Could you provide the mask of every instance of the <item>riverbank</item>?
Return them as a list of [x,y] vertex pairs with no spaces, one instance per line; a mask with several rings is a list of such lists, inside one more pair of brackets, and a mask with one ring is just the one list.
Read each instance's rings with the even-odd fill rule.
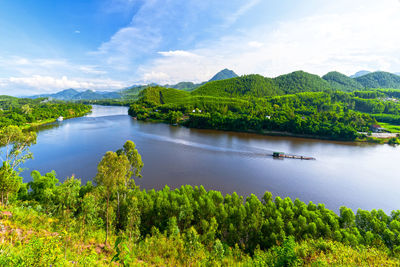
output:
[[[319,136],[304,134],[298,134],[289,132],[273,131],[263,130],[259,131],[250,129],[245,130],[227,129],[204,128],[198,127],[191,127],[184,123],[188,120],[183,117],[176,123],[171,124],[169,121],[161,119],[147,118],[143,121],[154,123],[163,123],[168,124],[174,126],[182,126],[193,129],[200,129],[213,130],[227,132],[249,133],[268,136],[286,137],[303,138],[317,140],[329,141],[333,141],[361,143],[383,144],[387,144],[396,145],[400,143],[399,137],[399,133],[371,133],[369,136],[368,133],[364,133],[360,132],[360,136],[353,140],[335,139],[323,136]],[[136,117],[131,117],[136,120],[141,120]]]
[[[53,119],[49,119],[35,122],[31,123],[27,123],[26,125],[19,127],[23,130],[31,130],[34,128],[45,125],[51,123],[56,122],[57,120],[57,118],[51,118]],[[82,117],[88,114],[93,110],[91,108],[90,111],[73,116],[63,117],[64,120],[66,120],[74,118]]]

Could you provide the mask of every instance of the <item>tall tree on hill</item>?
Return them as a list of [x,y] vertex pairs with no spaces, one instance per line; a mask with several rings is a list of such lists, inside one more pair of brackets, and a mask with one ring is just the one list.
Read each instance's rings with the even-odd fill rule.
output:
[[104,189],[104,195],[106,199],[106,233],[105,244],[107,243],[110,221],[109,219],[110,215],[110,200],[113,194],[117,192],[118,202],[118,211],[119,209],[119,199],[120,193],[134,187],[134,181],[130,178],[135,177],[141,177],[140,172],[143,165],[140,154],[138,152],[135,148],[135,144],[131,141],[127,141],[124,146],[124,148],[116,152],[108,151],[104,156],[98,166],[98,171],[95,179],[96,183]]
[[0,130],[0,147],[4,147],[0,152],[0,158],[2,162],[2,166],[0,168],[0,183],[1,203],[3,204],[7,202],[9,195],[18,191],[23,179],[19,175],[20,171],[19,166],[27,160],[33,158],[33,154],[29,151],[29,147],[36,142],[37,135],[33,132],[23,132],[18,126],[8,126]]

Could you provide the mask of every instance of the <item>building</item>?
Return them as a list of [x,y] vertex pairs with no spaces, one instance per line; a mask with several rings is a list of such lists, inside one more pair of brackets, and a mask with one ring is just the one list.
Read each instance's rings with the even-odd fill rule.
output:
[[373,132],[377,132],[375,133],[381,132],[385,129],[380,126],[381,125],[376,124],[375,125],[371,125],[370,130]]

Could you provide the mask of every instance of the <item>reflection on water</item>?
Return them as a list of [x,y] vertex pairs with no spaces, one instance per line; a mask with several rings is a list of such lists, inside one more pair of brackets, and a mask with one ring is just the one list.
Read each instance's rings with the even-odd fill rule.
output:
[[[165,124],[149,123],[137,121],[128,116],[126,107],[102,107],[94,106],[93,113],[86,117],[66,120],[59,124],[41,127],[38,136],[38,142],[32,149],[35,159],[26,163],[25,167],[45,172],[56,170],[60,181],[74,174],[85,182],[95,177],[97,165],[106,151],[119,149],[127,139],[135,142],[144,162],[143,179],[137,182],[141,187],[160,189],[167,183],[172,189],[185,184],[204,185],[206,189],[213,189],[228,193],[235,191],[239,194],[247,196],[251,193],[261,196],[266,190],[283,197],[298,198],[305,202],[325,203],[327,207],[336,210],[343,204],[354,209],[361,208],[366,209],[381,208],[387,211],[400,208],[400,196],[397,189],[400,184],[396,174],[400,172],[400,156],[399,149],[386,145],[375,145],[334,142],[295,138],[262,136],[252,134],[190,129],[182,127],[173,127]],[[281,151],[294,154],[316,157],[317,161],[285,160],[275,160],[269,155],[274,151]],[[29,170],[22,175],[29,181]]]
[[93,105],[93,108],[91,112],[87,115],[84,117],[98,117],[107,116],[122,115],[126,115],[128,114],[128,110],[127,107],[121,106],[114,106],[111,108],[107,106],[105,106]]

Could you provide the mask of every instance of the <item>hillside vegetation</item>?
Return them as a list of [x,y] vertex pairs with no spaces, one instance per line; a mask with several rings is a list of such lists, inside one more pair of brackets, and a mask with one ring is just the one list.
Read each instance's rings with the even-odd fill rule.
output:
[[240,77],[217,81],[210,82],[193,91],[192,94],[195,95],[205,95],[223,97],[261,97],[272,96],[282,94],[282,92],[276,87],[271,79],[267,79],[260,75],[246,75]]
[[374,72],[358,77],[354,79],[361,84],[366,88],[387,88],[400,89],[400,76],[398,75],[386,72]]
[[353,79],[345,75],[338,72],[329,72],[329,73],[323,76],[322,78],[327,81],[330,85],[332,89],[336,90],[345,91],[351,91],[360,90],[364,89],[364,86]]
[[331,89],[329,83],[327,82],[317,75],[316,75],[301,71],[297,71],[289,74],[279,76],[276,78],[274,80],[278,87],[286,94],[292,94],[302,92],[308,92],[325,91]]

